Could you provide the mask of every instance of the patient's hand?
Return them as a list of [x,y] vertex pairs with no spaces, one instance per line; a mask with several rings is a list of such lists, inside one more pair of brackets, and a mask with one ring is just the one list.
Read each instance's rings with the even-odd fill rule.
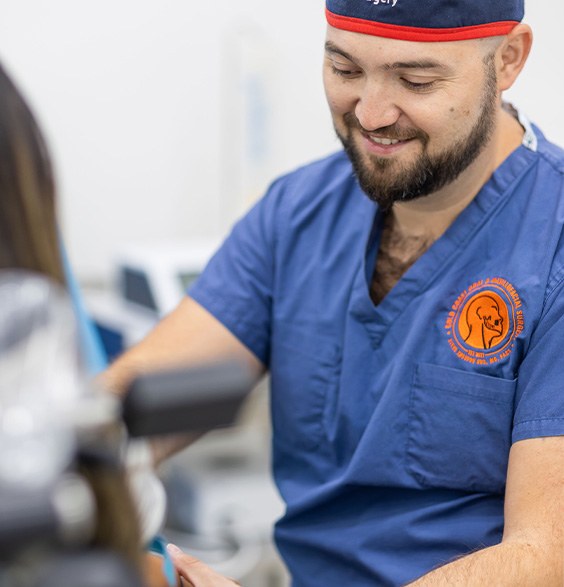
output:
[[169,544],[167,547],[168,552],[172,559],[177,572],[180,575],[183,587],[233,587],[240,584],[234,580],[223,576],[219,574],[194,557],[185,553],[175,545]]

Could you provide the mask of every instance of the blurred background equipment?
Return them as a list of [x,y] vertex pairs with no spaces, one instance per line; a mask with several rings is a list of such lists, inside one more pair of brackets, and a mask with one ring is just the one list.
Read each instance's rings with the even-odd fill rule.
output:
[[157,317],[162,317],[174,309],[188,288],[196,279],[219,244],[215,241],[201,239],[191,241],[160,243],[148,245],[131,245],[117,252],[117,288],[121,298],[129,303],[154,313]]
[[[100,549],[96,557],[113,558],[113,570],[98,574],[96,584],[91,579],[97,566],[91,547],[97,542],[100,521],[103,515],[95,486],[81,471],[79,453],[95,445],[105,460],[114,461],[118,445],[113,452],[108,431],[118,423],[119,405],[115,398],[95,391],[88,385],[79,353],[77,330],[72,304],[63,288],[45,277],[25,271],[6,270],[0,272],[0,585],[8,587],[47,587],[55,584],[47,579],[54,573],[61,579],[63,567],[56,562],[73,560],[73,569],[79,573],[70,582],[58,583],[75,587],[95,585],[99,587],[141,587],[140,575],[119,550]],[[135,526],[134,517],[129,522]]]
[[[192,447],[174,457],[165,464],[161,474],[168,498],[168,513],[164,531],[167,537],[181,548],[199,558],[224,575],[233,577],[246,587],[285,587],[290,585],[289,577],[273,544],[272,535],[274,521],[283,514],[283,503],[276,490],[270,474],[269,445],[269,431],[256,425],[261,419],[255,414],[244,414],[236,427],[210,432]],[[267,407],[265,389],[254,390],[255,401],[248,404],[257,413]]]
[[[0,275],[0,581],[1,587],[140,587],[144,584],[135,561],[141,556],[142,546],[160,531],[205,562],[250,587],[281,587],[287,584],[285,571],[272,547],[271,528],[282,507],[269,476],[263,430],[245,423],[256,420],[246,399],[253,381],[244,367],[228,363],[145,375],[133,382],[122,406],[114,396],[93,388],[85,376],[79,354],[72,306],[64,291],[44,277],[22,271],[2,271]],[[123,492],[120,481],[125,470],[124,437],[118,425],[123,421],[133,436],[216,430],[204,436],[198,444],[168,464],[163,473],[164,487],[152,471],[127,458],[129,492]]]
[[114,283],[113,288],[95,289],[86,291],[85,299],[87,307],[96,324],[103,344],[110,360],[140,340],[152,329],[159,319],[174,309],[185,294],[186,290],[201,272],[219,244],[217,240],[201,239],[192,239],[183,241],[134,245],[129,244],[116,252],[113,265]]

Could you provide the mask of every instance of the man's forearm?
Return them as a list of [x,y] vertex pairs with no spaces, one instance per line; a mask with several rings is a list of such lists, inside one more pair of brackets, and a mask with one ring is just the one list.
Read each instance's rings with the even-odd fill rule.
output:
[[427,574],[409,585],[413,587],[482,587],[489,585],[500,587],[562,587],[564,583],[564,561],[553,548],[544,548],[514,541],[513,543],[504,543],[478,551],[447,564]]

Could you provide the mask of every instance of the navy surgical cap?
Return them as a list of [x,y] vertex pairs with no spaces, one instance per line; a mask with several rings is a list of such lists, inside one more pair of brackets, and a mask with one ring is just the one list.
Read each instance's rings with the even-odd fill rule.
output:
[[372,35],[403,40],[428,42],[451,41],[506,35],[524,18],[524,0],[326,0],[326,14],[328,23],[335,28]]

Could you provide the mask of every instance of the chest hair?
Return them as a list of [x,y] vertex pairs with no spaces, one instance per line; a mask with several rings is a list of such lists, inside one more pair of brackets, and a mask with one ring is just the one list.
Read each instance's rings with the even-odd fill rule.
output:
[[433,243],[433,238],[429,236],[414,236],[404,235],[395,230],[392,215],[388,214],[384,221],[380,243],[370,287],[370,295],[374,304],[378,305],[398,282],[404,274]]

